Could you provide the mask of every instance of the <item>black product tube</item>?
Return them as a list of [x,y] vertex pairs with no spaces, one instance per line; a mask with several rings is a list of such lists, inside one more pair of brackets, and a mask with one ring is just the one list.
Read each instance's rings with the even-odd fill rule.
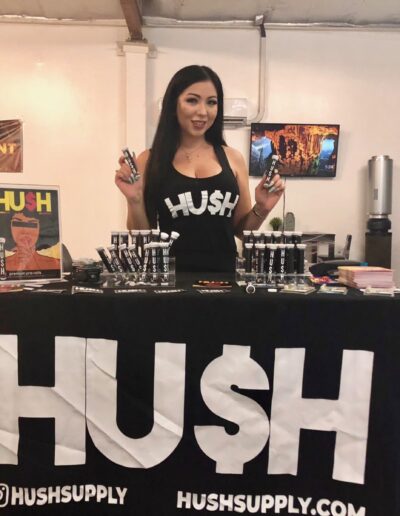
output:
[[5,255],[5,238],[1,237],[0,240],[0,280],[5,280],[7,276],[6,271],[5,262],[6,264]]
[[152,280],[155,281],[157,280],[159,269],[159,265],[158,254],[159,248],[157,244],[153,242],[148,245],[150,245],[151,259],[151,264]]
[[291,231],[284,231],[283,234],[283,243],[287,244],[291,244],[292,242],[293,236],[293,232]]
[[128,247],[128,250],[133,262],[135,267],[137,271],[140,271],[142,266],[142,263],[137,253],[137,250],[135,246],[133,245],[132,245]]
[[132,230],[131,233],[131,245],[134,246],[135,250],[137,250],[140,246],[140,242],[139,244],[140,238],[140,231],[138,230]]
[[143,242],[143,248],[146,244],[150,243],[151,239],[151,230],[141,230],[141,234]]
[[295,244],[300,244],[302,241],[302,232],[298,231],[294,231],[292,235],[292,243]]
[[249,230],[243,230],[243,250],[245,245],[245,244],[249,243],[253,243],[253,239],[252,232]]
[[286,271],[286,267],[285,269],[286,263],[286,245],[284,244],[279,244],[278,247],[279,253],[278,251],[279,268],[280,280],[283,282]]
[[298,244],[296,247],[296,270],[297,274],[304,274],[304,264],[305,252],[306,244]]
[[149,242],[149,238],[150,230],[139,230],[139,233],[137,239],[137,252],[143,263],[144,255],[144,246]]
[[117,271],[121,273],[125,272],[125,270],[121,261],[118,255],[114,245],[112,245],[107,248],[110,254],[111,258],[111,260]]
[[294,248],[294,244],[286,244],[286,271],[288,275],[290,275],[294,274],[295,269],[294,268],[294,253],[295,249]]
[[246,243],[244,246],[244,250],[245,268],[245,272],[248,273],[252,272],[252,256],[253,244],[251,243]]
[[[119,237],[120,233],[117,231],[112,231],[111,234],[111,245],[114,245],[116,250],[117,250],[121,242]],[[118,255],[118,251],[116,251],[117,253]]]
[[151,241],[154,242],[159,242],[160,240],[160,230],[158,229],[152,229],[151,232]]
[[274,244],[280,244],[282,241],[282,232],[280,231],[273,231],[272,234],[272,240]]
[[[144,261],[145,251],[145,246],[151,242],[151,230],[141,230],[141,234],[143,247],[142,252],[142,262]],[[148,264],[148,269],[149,271],[151,260],[151,250],[149,251]]]
[[174,241],[178,239],[180,235],[178,232],[174,231],[172,231],[170,235],[169,246],[171,247],[173,245]]
[[267,274],[269,266],[270,249],[268,248],[268,244],[265,244],[264,259],[264,270]]
[[114,265],[109,258],[106,253],[104,247],[97,247],[96,250],[100,257],[107,270],[107,271],[111,273],[116,272],[116,269]]
[[273,185],[271,185],[271,180],[275,170],[277,164],[280,158],[276,155],[272,155],[272,160],[269,167],[265,172],[264,175],[265,179],[264,186],[266,188],[268,188]]
[[168,282],[169,276],[169,255],[170,247],[168,243],[163,241],[160,245],[162,255],[161,256],[161,271],[163,275],[162,280],[164,282]]
[[272,232],[268,231],[263,233],[264,237],[264,240],[265,244],[268,244],[272,243]]
[[145,272],[145,275],[148,271],[150,259],[150,248],[149,244],[145,244],[144,247],[144,256],[142,270],[144,274]]
[[[119,234],[119,245],[125,244],[127,247],[129,244],[129,231],[121,231]],[[119,251],[119,246],[118,249]]]
[[252,231],[253,236],[254,240],[254,244],[264,243],[261,241],[262,235],[261,231]]
[[275,271],[275,267],[274,266],[276,250],[277,248],[277,244],[267,244],[267,247],[269,251],[269,257],[267,267],[267,272],[269,281],[272,281],[272,278]]
[[119,246],[119,249],[121,257],[121,258],[124,262],[126,269],[130,272],[136,272],[136,268],[134,264],[131,256],[127,248],[126,244],[123,244]]
[[123,148],[122,150],[125,160],[127,163],[131,171],[131,175],[129,179],[129,181],[131,184],[135,182],[140,178],[140,174],[138,172],[134,162],[133,157],[130,152],[128,148]]
[[261,243],[257,243],[259,244],[255,244],[256,252],[256,269],[257,273],[264,273],[265,271],[265,244]]

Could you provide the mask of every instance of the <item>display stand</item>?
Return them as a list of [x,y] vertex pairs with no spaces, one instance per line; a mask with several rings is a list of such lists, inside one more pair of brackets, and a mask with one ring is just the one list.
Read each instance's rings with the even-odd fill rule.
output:
[[265,289],[270,292],[285,291],[296,293],[308,293],[316,290],[310,284],[309,280],[310,274],[306,273],[301,274],[297,273],[287,274],[289,273],[268,273],[246,272],[244,266],[245,261],[242,257],[237,258],[235,275],[236,283],[240,286],[244,286],[247,293],[253,293],[258,289]]
[[151,287],[161,287],[159,286],[175,287],[176,283],[175,261],[175,257],[170,257],[168,270],[163,272],[156,271],[152,272],[114,272],[116,273],[103,272],[100,277],[103,288],[118,288],[123,287],[125,288],[142,286]]

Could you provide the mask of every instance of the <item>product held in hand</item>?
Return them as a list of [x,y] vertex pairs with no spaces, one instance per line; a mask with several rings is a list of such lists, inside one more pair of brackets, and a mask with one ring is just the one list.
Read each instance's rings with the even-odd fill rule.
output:
[[132,184],[139,180],[140,178],[140,174],[139,174],[132,156],[128,148],[123,148],[122,151],[125,158],[125,160],[130,168],[131,172],[131,176],[129,178],[128,182]]
[[273,188],[274,187],[272,182],[271,181],[274,174],[276,165],[278,164],[279,158],[277,155],[272,155],[271,162],[269,166],[264,175],[265,180],[264,184],[264,188],[268,188],[271,192]]

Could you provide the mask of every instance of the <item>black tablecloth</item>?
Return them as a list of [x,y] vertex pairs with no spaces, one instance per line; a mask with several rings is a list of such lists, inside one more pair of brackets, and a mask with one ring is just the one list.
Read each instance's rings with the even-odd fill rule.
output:
[[[96,515],[133,514],[143,515],[202,514],[233,511],[248,514],[351,514],[371,516],[398,516],[400,512],[399,488],[400,398],[400,299],[368,297],[353,293],[347,296],[280,294],[260,290],[251,296],[235,285],[228,293],[202,294],[190,287],[194,280],[207,277],[181,277],[176,287],[186,291],[172,294],[151,292],[130,294],[60,294],[23,292],[0,295],[0,411],[0,503],[9,514],[75,514]],[[176,369],[169,362],[169,349],[180,349],[184,362],[183,433],[172,451],[149,467],[127,466],[107,457],[94,442],[87,428],[83,464],[55,464],[55,418],[24,415],[24,406],[12,401],[3,394],[10,391],[13,359],[18,372],[18,393],[28,386],[54,387],[58,381],[55,366],[59,337],[77,337],[85,350],[86,363],[82,364],[66,360],[71,378],[92,371],[83,383],[88,391],[97,389],[92,374],[112,380],[110,372],[91,359],[91,346],[116,346],[116,419],[119,430],[136,444],[152,432],[156,348],[166,350],[161,361],[164,372],[171,366],[171,385],[176,379]],[[289,385],[300,369],[302,374],[300,397],[307,400],[338,400],[349,382],[356,396],[370,398],[367,428],[367,445],[361,481],[359,465],[352,470],[354,447],[360,428],[349,428],[350,443],[339,445],[346,432],[334,427],[344,405],[333,405],[332,414],[327,414],[311,428],[327,425],[325,430],[301,428],[296,472],[275,473],[271,458],[271,438],[254,454],[258,432],[294,435],[274,421],[274,396],[284,392],[285,374]],[[7,463],[1,449],[10,447],[9,423],[19,416],[18,464]],[[221,438],[210,439],[212,452],[205,452],[198,431],[202,428],[211,435],[217,427]],[[226,443],[233,459],[238,456],[236,467],[215,459],[220,451]],[[370,392],[368,385],[368,372],[358,369],[358,359],[372,362]],[[148,448],[145,456],[160,455],[156,439]],[[347,460],[349,469],[340,480],[335,470]],[[17,356],[10,358],[13,335],[17,340]],[[41,408],[41,397],[31,394],[31,403]],[[346,355],[354,375],[343,372]],[[304,354],[304,368],[292,361]],[[168,374],[161,385],[168,396]],[[127,489],[122,500],[115,487]],[[66,425],[59,438],[72,430]],[[87,500],[78,498],[79,493],[87,493]],[[277,360],[281,377],[277,380]],[[179,401],[171,410],[179,411]],[[243,355],[242,363],[233,357]],[[339,446],[342,456],[334,455]],[[350,407],[350,415],[359,407]]]

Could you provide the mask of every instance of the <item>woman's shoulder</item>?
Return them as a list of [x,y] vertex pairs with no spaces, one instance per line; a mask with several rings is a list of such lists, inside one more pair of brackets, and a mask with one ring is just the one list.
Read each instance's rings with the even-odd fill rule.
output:
[[150,149],[145,149],[147,150],[142,151],[136,158],[137,165],[140,172],[144,172],[147,163],[150,155]]
[[234,148],[226,145],[223,145],[222,147],[233,170],[237,171],[238,170],[242,170],[245,165],[244,157],[243,156],[241,152]]

